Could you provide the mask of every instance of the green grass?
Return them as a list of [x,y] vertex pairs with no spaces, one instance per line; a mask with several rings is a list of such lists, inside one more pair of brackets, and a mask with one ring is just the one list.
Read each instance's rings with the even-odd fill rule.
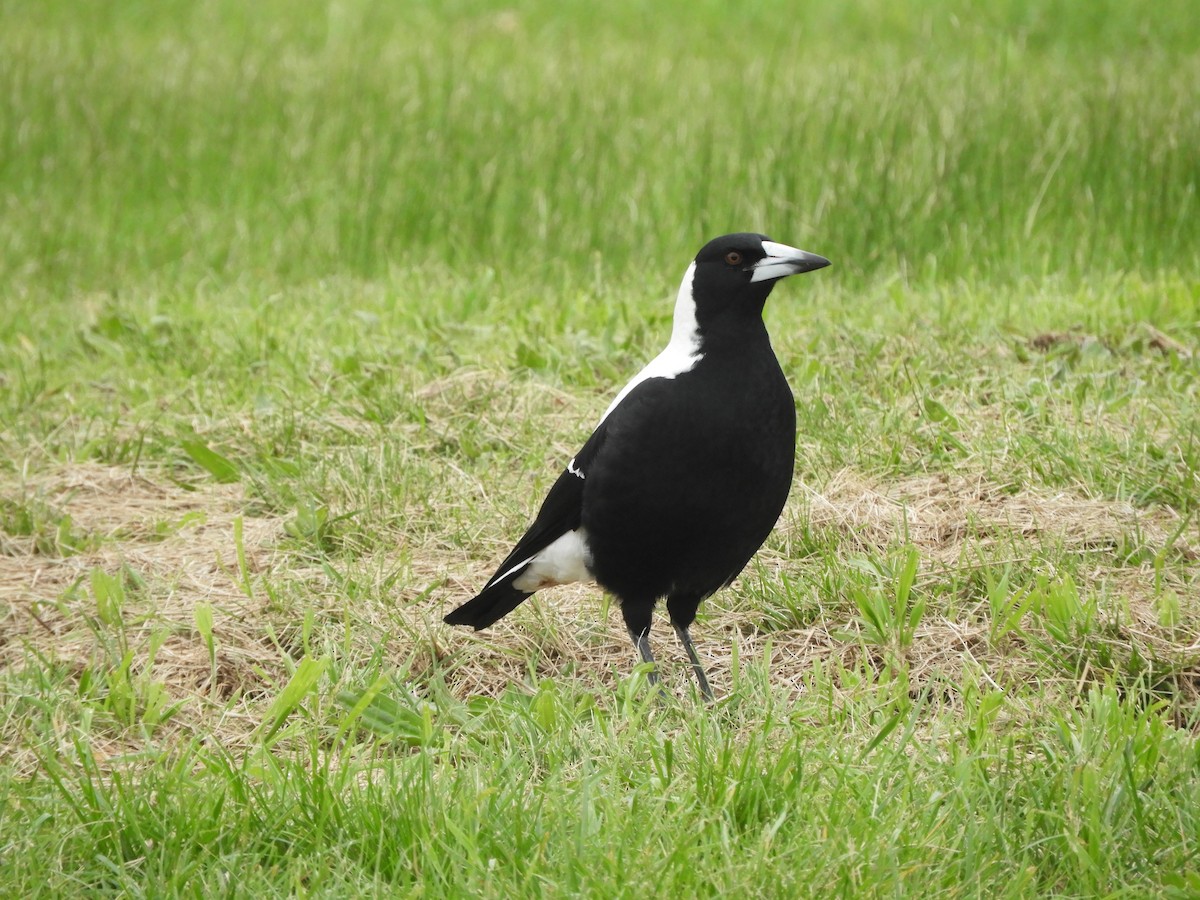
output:
[[[1188,2],[1069,2],[790,4],[453,4],[156,2],[0,2],[0,895],[400,895],[1193,896],[1200,891],[1200,623],[1197,507],[1200,463],[1200,119],[1194,105],[1200,23]],[[685,660],[662,622],[653,637],[673,700],[654,702],[613,610],[594,591],[559,592],[477,637],[441,626],[439,616],[487,575],[615,391],[665,340],[676,279],[705,238],[750,228],[831,257],[834,268],[782,284],[766,309],[775,345],[798,399],[797,485],[779,528],[737,584],[706,602],[695,632],[720,700],[704,708],[693,697]]]
[[575,279],[592,267],[624,278],[638,269],[659,288],[676,275],[660,263],[693,252],[698,237],[752,223],[832,248],[843,280],[876,276],[953,278],[974,271],[995,278],[1195,268],[1200,237],[1195,181],[1199,135],[1191,88],[1200,75],[1192,49],[1197,29],[1190,3],[1029,3],[1010,0],[981,18],[951,4],[758,5],[752,12],[653,10],[633,1],[596,11],[580,4],[495,10],[490,4],[324,5],[132,2],[117,6],[8,3],[0,76],[6,85],[0,140],[6,198],[0,274],[20,286],[120,290],[147,279],[170,285],[345,275],[379,278],[395,266],[458,263],[538,286]]
[[[812,673],[807,698],[782,708],[773,702],[768,672],[758,668],[736,684],[741,703],[699,716],[652,710],[628,695],[609,702],[548,680],[532,694],[512,690],[492,703],[463,706],[442,694],[431,707],[399,706],[415,727],[371,748],[324,741],[310,722],[301,744],[285,754],[184,750],[169,762],[158,757],[101,765],[82,743],[67,748],[67,760],[50,761],[38,782],[10,790],[9,888],[22,892],[93,889],[138,893],[307,892],[336,895],[378,890],[510,896],[515,892],[635,896],[650,891],[711,897],[749,886],[790,895],[885,893],[1027,895],[1038,890],[1096,896],[1124,884],[1178,886],[1180,895],[1197,887],[1190,871],[1197,797],[1193,741],[1165,725],[1156,711],[1134,712],[1110,690],[1100,690],[1035,729],[1002,736],[982,698],[958,715],[938,710],[927,696],[863,698],[840,707],[826,701],[828,674]],[[45,872],[47,846],[60,868]]]

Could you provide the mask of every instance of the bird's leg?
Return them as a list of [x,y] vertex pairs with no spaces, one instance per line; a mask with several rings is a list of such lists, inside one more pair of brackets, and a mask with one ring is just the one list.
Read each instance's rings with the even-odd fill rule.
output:
[[705,673],[687,627],[673,622],[676,633],[683,644],[688,655],[700,690],[706,701],[711,702],[714,698]]
[[628,631],[642,662],[650,664],[653,668],[648,672],[648,680],[651,685],[659,685],[660,681],[656,662],[653,656],[648,638],[649,628],[637,633],[632,627]]

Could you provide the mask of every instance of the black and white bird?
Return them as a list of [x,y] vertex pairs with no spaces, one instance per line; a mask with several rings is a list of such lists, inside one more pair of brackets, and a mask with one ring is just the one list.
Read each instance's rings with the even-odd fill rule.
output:
[[830,265],[826,258],[750,233],[722,235],[704,246],[686,271],[676,298],[670,343],[617,394],[588,440],[552,486],[531,526],[480,593],[444,617],[447,624],[487,628],[541,588],[593,580],[617,599],[634,645],[644,663],[654,663],[648,636],[655,604],[664,597],[670,619],[689,656],[701,692],[711,700],[712,693],[689,632],[701,602],[735,578],[766,539],[784,507],[793,475],[796,418],[793,396],[771,346],[761,313],[777,280]]

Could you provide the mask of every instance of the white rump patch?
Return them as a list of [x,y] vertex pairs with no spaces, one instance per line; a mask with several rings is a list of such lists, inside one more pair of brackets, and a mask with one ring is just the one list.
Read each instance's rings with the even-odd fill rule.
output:
[[548,586],[584,581],[592,581],[593,577],[588,567],[592,557],[586,543],[586,531],[582,528],[567,532],[522,565],[528,564],[528,568],[513,582],[513,586],[524,592],[532,592]]
[[651,378],[664,378],[671,379],[692,369],[701,360],[700,346],[701,342],[696,314],[696,305],[692,291],[696,265],[694,261],[686,271],[679,289],[674,310],[672,334],[667,347],[644,367],[618,394],[601,417],[601,423],[636,386]]

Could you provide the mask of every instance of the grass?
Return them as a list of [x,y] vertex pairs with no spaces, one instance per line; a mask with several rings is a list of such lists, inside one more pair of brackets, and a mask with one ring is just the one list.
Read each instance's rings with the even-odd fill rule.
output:
[[1194,268],[1200,239],[1194,182],[1197,126],[1189,89],[1198,74],[1187,0],[1143,6],[1108,1],[1077,12],[1070,3],[1008,1],[981,17],[954,7],[817,4],[798,16],[789,4],[762,4],[730,23],[722,9],[654,13],[634,1],[596,11],[529,4],[501,12],[482,2],[397,9],[366,3],[313,6],[306,15],[286,4],[132,2],[113,9],[15,2],[4,42],[5,117],[0,136],[8,201],[0,274],[19,285],[119,290],[150,277],[173,286],[279,277],[291,283],[335,275],[381,278],[393,267],[462,260],[539,288],[596,270],[624,278],[636,268],[663,288],[676,274],[646,260],[688,258],[701,235],[756,221],[838,249],[840,279],[985,273],[991,278]]
[[[1005,1],[980,12],[965,4],[653,5],[446,4],[4,3],[0,56],[0,874],[2,895],[647,895],[1195,896],[1200,835],[1197,362],[1200,297],[1196,20],[1187,4]],[[694,698],[685,656],[662,624],[653,636],[672,700],[654,703],[613,609],[591,589],[559,589],[479,636],[443,627],[439,617],[485,578],[618,387],[666,338],[674,283],[703,239],[747,227],[830,256],[836,267],[779,288],[767,321],[798,400],[797,480],[779,527],[737,584],[706,602],[694,633],[719,697],[709,708]]]

